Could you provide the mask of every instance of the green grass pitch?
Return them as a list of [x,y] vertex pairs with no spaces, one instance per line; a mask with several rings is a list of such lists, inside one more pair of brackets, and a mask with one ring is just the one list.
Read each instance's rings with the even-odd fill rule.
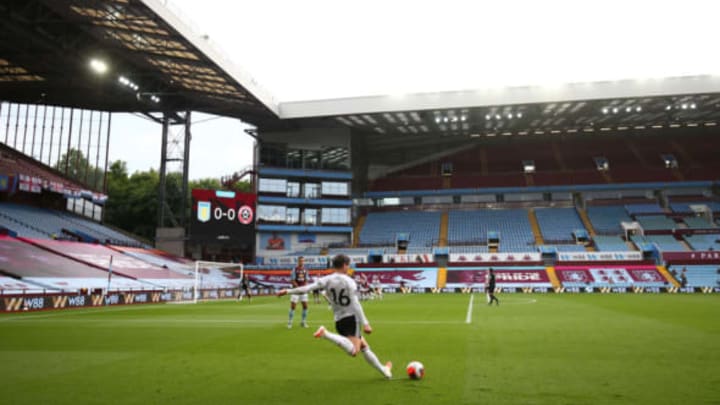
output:
[[[487,307],[483,295],[475,295],[470,322],[466,324],[470,295],[386,295],[384,300],[363,303],[375,332],[367,338],[381,361],[393,360],[395,377],[387,382],[360,357],[351,358],[327,341],[312,339],[312,333],[318,325],[334,326],[327,305],[310,305],[310,330],[296,326],[290,330],[286,329],[288,298],[260,297],[251,302],[211,302],[194,305],[149,305],[1,315],[0,320],[0,402],[7,404],[316,404],[631,404],[720,404],[720,295],[545,295],[503,294],[501,307]],[[424,362],[427,372],[424,381],[409,381],[404,373],[405,365],[412,360]]]

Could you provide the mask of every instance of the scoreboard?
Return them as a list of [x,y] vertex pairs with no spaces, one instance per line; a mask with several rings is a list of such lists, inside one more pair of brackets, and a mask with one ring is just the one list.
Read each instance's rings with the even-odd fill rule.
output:
[[190,233],[191,240],[199,242],[215,242],[223,245],[251,249],[255,240],[255,211],[257,196],[252,193],[243,193],[219,190],[192,189],[192,219]]

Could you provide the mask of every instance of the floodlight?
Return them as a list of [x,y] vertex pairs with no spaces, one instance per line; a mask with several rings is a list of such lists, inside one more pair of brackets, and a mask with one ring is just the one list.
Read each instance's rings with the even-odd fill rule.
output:
[[106,73],[108,69],[108,66],[104,61],[97,59],[94,58],[90,60],[89,65],[92,70],[96,73],[101,75]]

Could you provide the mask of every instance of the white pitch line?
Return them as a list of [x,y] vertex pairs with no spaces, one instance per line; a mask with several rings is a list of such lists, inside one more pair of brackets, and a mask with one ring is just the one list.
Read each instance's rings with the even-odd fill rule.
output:
[[472,313],[474,297],[474,294],[471,294],[468,307],[465,323],[468,324],[470,324],[472,319]]

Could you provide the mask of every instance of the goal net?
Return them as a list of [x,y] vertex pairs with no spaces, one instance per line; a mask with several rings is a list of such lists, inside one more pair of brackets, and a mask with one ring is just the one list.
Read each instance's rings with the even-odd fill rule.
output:
[[240,283],[244,273],[244,266],[240,263],[219,262],[207,261],[196,261],[194,270],[193,303],[197,303],[199,299],[202,299],[201,295],[203,290],[214,289],[235,289],[240,287]]

